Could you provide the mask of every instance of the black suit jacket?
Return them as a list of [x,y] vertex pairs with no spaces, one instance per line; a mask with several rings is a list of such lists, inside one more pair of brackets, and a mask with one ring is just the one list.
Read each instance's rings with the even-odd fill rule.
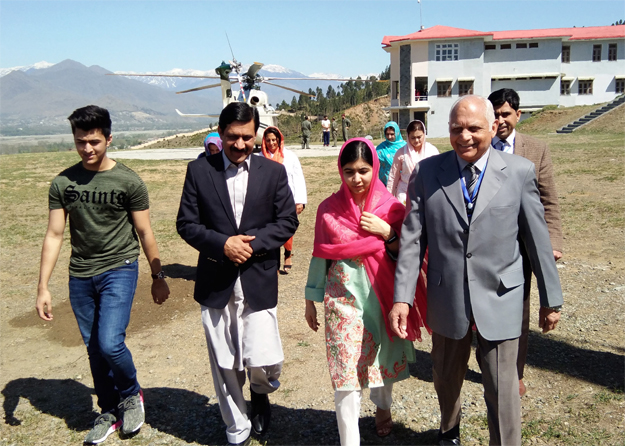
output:
[[[257,156],[251,156],[247,192],[240,227],[236,228],[236,222],[230,201],[226,182],[223,155],[219,153],[190,162],[188,166],[177,219],[177,231],[184,240],[199,251],[194,297],[200,304],[213,308],[224,308],[229,300],[239,272],[245,298],[252,309],[256,311],[275,307],[277,303],[278,288],[277,271],[279,260],[279,249],[296,231],[298,222],[294,201],[289,187],[285,168],[279,163]],[[224,255],[224,246],[228,237],[240,234],[251,235],[256,237],[251,243],[254,253],[248,261],[238,266]]]

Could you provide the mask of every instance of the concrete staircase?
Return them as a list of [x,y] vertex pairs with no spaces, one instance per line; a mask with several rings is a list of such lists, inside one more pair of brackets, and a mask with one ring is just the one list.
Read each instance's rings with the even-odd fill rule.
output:
[[624,103],[625,103],[625,95],[621,95],[616,98],[611,102],[605,105],[577,120],[557,130],[556,133],[571,133],[578,128],[583,125],[589,122]]

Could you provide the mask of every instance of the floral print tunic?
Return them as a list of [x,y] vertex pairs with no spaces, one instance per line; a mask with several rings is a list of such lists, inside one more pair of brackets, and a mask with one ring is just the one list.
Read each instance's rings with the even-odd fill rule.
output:
[[371,286],[362,260],[358,258],[346,260],[332,261],[326,274],[327,260],[313,257],[310,267],[306,293],[306,299],[318,301],[323,300],[325,312],[325,334],[328,364],[334,390],[356,390],[369,387],[379,387],[387,383],[403,380],[409,377],[408,363],[416,361],[412,342],[395,337],[392,342],[388,337],[384,321],[387,316],[382,314],[378,299]]

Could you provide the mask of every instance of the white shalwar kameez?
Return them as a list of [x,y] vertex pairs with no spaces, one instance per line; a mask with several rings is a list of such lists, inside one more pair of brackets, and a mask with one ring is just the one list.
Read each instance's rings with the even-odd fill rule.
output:
[[[218,309],[202,306],[202,320],[206,335],[212,377],[222,417],[227,426],[226,434],[229,443],[237,443],[245,441],[251,433],[251,423],[247,415],[247,407],[243,392],[246,367],[252,389],[258,394],[267,394],[276,391],[280,384],[278,380],[280,375],[284,358],[279,334],[276,307],[267,310],[255,311],[250,308],[245,299],[239,275],[236,281],[230,300],[224,309]],[[226,179],[231,203],[237,225],[240,225],[246,195],[250,157],[238,166],[230,162],[222,151],[226,168]]]

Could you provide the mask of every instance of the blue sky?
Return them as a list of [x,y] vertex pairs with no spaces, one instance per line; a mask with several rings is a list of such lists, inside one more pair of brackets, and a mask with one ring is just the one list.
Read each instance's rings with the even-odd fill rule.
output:
[[[420,23],[418,0],[263,0],[143,1],[127,0],[91,1],[1,0],[0,5],[0,68],[29,65],[42,61],[56,63],[69,58],[87,65],[99,65],[112,71],[157,72],[176,68],[205,70],[214,68],[223,60],[231,57],[225,35],[226,30],[237,59],[246,65],[254,61],[281,65],[309,75],[313,73],[334,73],[346,76],[379,72],[389,64],[389,55],[380,48],[383,35],[403,35],[418,31]],[[478,1],[422,0],[423,25],[429,27],[437,24],[484,31],[609,25],[619,19],[625,19],[625,2],[621,0],[498,0]]]

